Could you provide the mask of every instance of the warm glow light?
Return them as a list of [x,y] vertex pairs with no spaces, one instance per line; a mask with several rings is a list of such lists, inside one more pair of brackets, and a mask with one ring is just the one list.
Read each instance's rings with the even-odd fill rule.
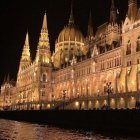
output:
[[131,96],[131,100],[134,100],[134,98],[135,97]]
[[50,108],[50,104],[49,105],[48,103],[47,108]]
[[105,99],[103,103],[106,105],[107,103],[107,101]]
[[77,107],[79,106],[79,102],[77,100],[75,103],[76,108]]
[[111,102],[114,103],[116,101],[113,99],[111,99]]

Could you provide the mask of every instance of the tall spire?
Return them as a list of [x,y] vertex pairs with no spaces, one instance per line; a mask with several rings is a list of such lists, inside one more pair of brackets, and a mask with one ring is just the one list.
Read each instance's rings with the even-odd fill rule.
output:
[[69,23],[68,25],[73,25],[74,23],[73,10],[73,6],[71,2],[71,10],[70,14]]
[[10,77],[9,73],[8,73],[6,81],[7,83],[10,82]]
[[26,62],[30,62],[31,61],[30,58],[30,51],[29,44],[29,40],[28,31],[26,35],[23,51],[22,54],[21,61]]
[[114,0],[112,0],[111,4],[110,13],[110,23],[115,23],[117,19],[116,10],[115,3],[114,5]]
[[46,10],[44,15],[42,27],[39,40],[39,47],[43,46],[49,48],[50,48],[49,43],[48,31],[47,24],[47,19]]
[[129,0],[128,3],[128,18],[133,22],[135,20],[137,11],[137,0]]
[[46,12],[45,10],[44,19],[43,17],[43,22],[41,32],[44,33],[42,32],[47,32],[47,19]]
[[47,17],[46,12],[45,10],[44,19],[43,17],[43,22],[41,31],[39,40],[36,56],[36,60],[34,61],[39,62],[39,61],[45,63],[50,63],[50,55],[51,57],[50,47],[49,38],[47,24]]
[[92,37],[94,36],[93,30],[92,19],[91,11],[90,10],[89,19],[88,26],[87,37],[91,38]]

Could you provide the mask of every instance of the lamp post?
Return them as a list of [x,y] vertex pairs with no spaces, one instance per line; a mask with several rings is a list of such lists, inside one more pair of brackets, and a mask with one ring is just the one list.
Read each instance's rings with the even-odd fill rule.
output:
[[65,108],[65,104],[64,106],[65,103],[66,91],[67,90],[63,90],[63,111]]
[[107,97],[108,103],[108,109],[110,109],[110,94],[112,93],[112,89],[111,82],[107,82],[109,83],[106,83],[106,89],[107,93],[108,97],[107,95],[108,99]]

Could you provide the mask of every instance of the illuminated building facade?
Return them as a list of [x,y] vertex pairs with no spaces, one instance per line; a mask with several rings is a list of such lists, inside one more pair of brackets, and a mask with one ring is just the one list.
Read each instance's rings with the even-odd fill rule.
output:
[[10,80],[9,74],[4,80],[4,82],[1,86],[0,99],[0,110],[5,109],[10,109],[12,104],[13,98],[14,100],[14,95],[16,91],[16,89],[14,81]]
[[65,109],[100,109],[106,106],[113,109],[118,108],[135,108],[136,102],[140,102],[140,25],[140,8],[138,8],[136,0],[128,0],[128,13],[123,23],[118,23],[117,10],[114,3],[114,0],[112,0],[112,4],[111,4],[109,21],[98,27],[95,36],[93,32],[91,13],[89,19],[87,37],[84,37],[80,31],[75,25],[72,8],[68,24],[60,33],[55,44],[55,51],[51,54],[48,33],[46,12],[44,17],[35,59],[34,61],[31,60],[30,55],[29,38],[27,33],[20,62],[18,74],[17,73],[16,89],[12,104],[12,109],[52,109],[56,108]]

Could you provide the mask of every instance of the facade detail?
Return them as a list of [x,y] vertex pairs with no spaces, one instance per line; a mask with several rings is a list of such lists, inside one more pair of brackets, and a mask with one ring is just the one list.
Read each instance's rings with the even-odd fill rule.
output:
[[[107,22],[98,27],[96,33],[94,33],[93,29],[91,12],[90,14],[87,31],[87,35],[85,38],[74,22],[73,8],[71,7],[70,17],[68,23],[59,34],[55,44],[55,49],[51,56],[47,24],[47,16],[45,12],[43,22],[37,49],[35,60],[30,57],[30,49],[28,32],[26,35],[25,43],[20,61],[16,84],[15,86],[10,86],[7,80],[1,87],[0,106],[4,109],[7,107],[13,110],[32,109],[102,109],[106,108],[117,109],[135,108],[140,101],[140,28],[140,8],[138,8],[136,0],[128,0],[128,11],[123,23],[120,23],[118,18],[117,11],[114,0],[111,1],[110,16]],[[6,102],[7,98],[7,87],[9,92],[12,93],[8,103]]]

